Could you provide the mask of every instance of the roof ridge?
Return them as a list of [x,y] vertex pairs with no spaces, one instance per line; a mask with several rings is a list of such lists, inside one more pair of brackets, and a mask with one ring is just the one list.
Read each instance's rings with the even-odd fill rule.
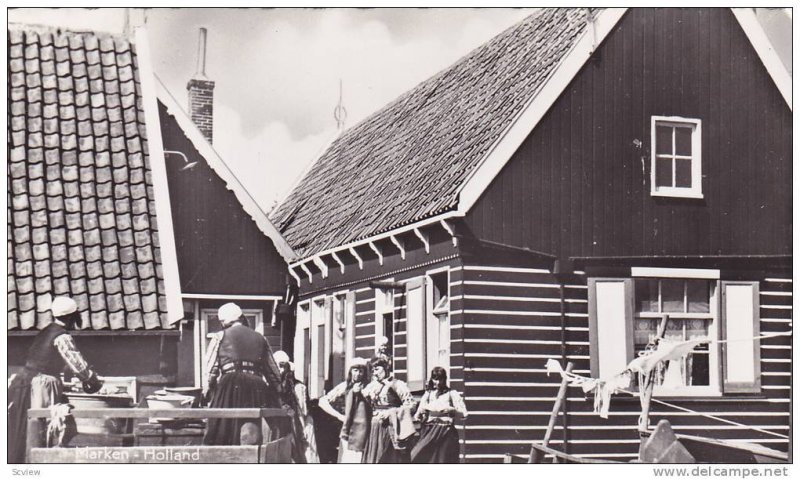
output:
[[100,38],[98,39],[109,38],[115,40],[121,40],[133,43],[133,39],[121,32],[116,32],[93,30],[90,29],[84,30],[65,28],[58,26],[43,24],[33,24],[18,22],[9,22],[7,25],[7,31],[19,31],[27,33],[62,35],[90,35]]

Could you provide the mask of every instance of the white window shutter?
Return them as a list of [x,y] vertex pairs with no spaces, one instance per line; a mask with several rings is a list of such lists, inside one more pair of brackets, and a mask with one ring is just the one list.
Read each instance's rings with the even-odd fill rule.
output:
[[355,296],[355,292],[349,291],[346,295],[346,301],[344,314],[345,316],[345,335],[344,339],[345,343],[345,368],[349,367],[355,355],[355,309],[356,305]]
[[309,333],[310,320],[309,315],[309,307],[307,304],[297,306],[297,316],[294,340],[294,362],[296,375],[298,379],[307,384],[309,379],[306,375],[307,368],[307,364],[305,360],[307,355],[305,338]]
[[759,286],[757,282],[722,281],[722,317],[723,337],[725,341],[722,345],[723,367],[723,389],[725,393],[757,393],[761,391],[760,341],[751,339],[760,335],[759,300]]
[[589,297],[590,331],[590,347],[591,375],[596,378],[607,378],[622,372],[633,357],[633,312],[632,279],[604,279],[590,279],[588,283]]
[[323,375],[324,381],[329,381],[331,374],[332,340],[333,340],[333,313],[332,296],[325,297],[324,310],[324,343],[323,354],[324,368]]
[[406,348],[407,382],[411,391],[422,390],[426,377],[426,355],[425,336],[426,332],[425,325],[426,312],[425,287],[424,278],[419,278],[406,283]]

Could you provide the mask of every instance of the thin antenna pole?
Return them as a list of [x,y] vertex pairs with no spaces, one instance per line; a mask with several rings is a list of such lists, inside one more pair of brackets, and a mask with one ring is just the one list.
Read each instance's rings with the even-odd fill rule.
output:
[[343,84],[340,78],[339,85],[339,100],[337,105],[334,110],[334,118],[336,121],[338,130],[343,130],[346,122],[347,112],[343,104]]

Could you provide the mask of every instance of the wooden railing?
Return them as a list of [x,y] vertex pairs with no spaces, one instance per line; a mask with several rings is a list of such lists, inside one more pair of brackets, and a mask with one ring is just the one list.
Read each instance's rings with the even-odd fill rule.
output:
[[[264,446],[173,446],[117,447],[56,448],[46,448],[41,435],[41,419],[50,417],[50,409],[29,409],[27,427],[26,452],[27,463],[61,463],[84,462],[89,463],[108,462],[112,463],[183,462],[222,463],[241,462],[250,463],[264,462],[263,458]],[[71,415],[77,419],[83,418],[96,419],[205,419],[209,418],[228,419],[263,419],[290,417],[288,412],[280,408],[238,408],[224,409],[218,408],[174,409],[120,408],[109,408],[105,409],[73,409]]]

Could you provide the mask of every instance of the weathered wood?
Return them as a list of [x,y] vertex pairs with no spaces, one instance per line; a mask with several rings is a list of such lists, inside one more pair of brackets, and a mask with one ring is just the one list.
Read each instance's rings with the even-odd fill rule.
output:
[[[172,418],[179,419],[230,418],[255,418],[288,417],[288,413],[280,408],[233,408],[229,409],[219,408],[169,409],[125,408],[110,408],[106,409],[72,409],[72,415],[76,418]],[[29,409],[28,418],[50,418],[50,413],[49,409]]]
[[[570,378],[566,375],[570,373],[575,365],[571,362],[568,362],[565,371],[566,373],[562,378],[561,384],[551,413],[549,421],[542,444],[543,447],[548,447],[555,424],[559,413],[564,403]],[[539,451],[535,448],[532,447],[530,455],[529,463],[537,463],[540,458]]]
[[260,446],[170,446],[166,447],[96,447],[74,448],[31,448],[29,463],[109,463],[120,464],[155,463],[194,463],[198,464],[213,463],[258,463]]
[[30,462],[30,454],[32,449],[43,446],[42,442],[43,438],[41,433],[42,431],[42,425],[40,419],[31,418],[29,417],[27,421],[26,444],[26,451],[25,455],[26,461]]
[[554,462],[556,461],[564,463],[582,463],[586,464],[603,463],[618,463],[618,461],[612,461],[577,457],[563,452],[561,451],[537,444],[533,444],[532,448],[536,449],[538,454],[543,456],[548,454],[554,456]]

